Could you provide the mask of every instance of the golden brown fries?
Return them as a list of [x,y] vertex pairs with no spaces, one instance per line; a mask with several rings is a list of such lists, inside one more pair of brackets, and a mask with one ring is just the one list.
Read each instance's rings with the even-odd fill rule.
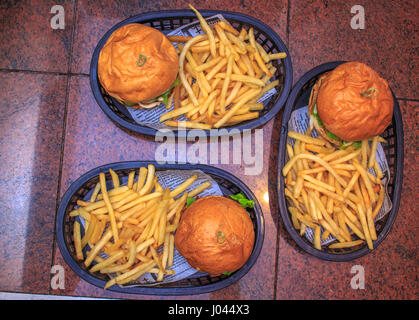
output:
[[[253,28],[239,31],[225,21],[220,21],[211,28],[202,16],[193,6],[189,5],[197,17],[205,34],[191,37],[168,36],[170,40],[178,43],[180,88],[178,93],[180,101],[176,102],[176,94],[174,94],[175,105],[174,109],[165,113],[160,117],[160,121],[171,127],[199,129],[209,129],[235,125],[245,121],[258,118],[263,107],[262,103],[256,103],[266,92],[279,85],[279,80],[270,81],[277,69],[272,65],[272,61],[286,58],[286,53],[267,53],[263,47],[256,41]],[[178,121],[177,117],[185,115],[186,120]]]
[[81,233],[80,228],[80,223],[77,221],[75,221],[73,227],[73,232],[74,244],[76,252],[76,256],[78,260],[83,260],[82,245]]
[[189,41],[192,37],[188,36],[182,36],[170,35],[166,37],[168,38],[168,39],[173,42],[185,42]]
[[[110,275],[110,280],[105,284],[105,289],[116,284],[122,284],[134,281],[147,272],[157,273],[157,281],[162,281],[165,275],[174,274],[174,270],[168,269],[173,266],[174,248],[174,234],[180,221],[181,213],[186,204],[188,196],[193,197],[211,186],[210,182],[203,183],[194,188],[189,194],[185,190],[192,185],[198,176],[194,175],[182,182],[179,186],[172,190],[163,188],[158,181],[155,168],[152,164],[137,170],[132,169],[129,173],[127,185],[121,186],[117,173],[110,168],[109,172],[114,188],[107,190],[106,185],[106,177],[104,172],[99,174],[99,181],[93,190],[94,196],[88,201],[77,201],[78,207],[69,213],[70,217],[78,217],[84,220],[84,236],[81,237],[81,226],[79,221],[74,221],[73,230],[73,236],[76,258],[82,261],[91,273],[98,272]],[[87,245],[91,249],[83,251]]]
[[[304,134],[289,131],[287,136],[294,141],[293,145],[287,143],[286,149],[289,159],[282,169],[285,183],[285,196],[288,201],[291,220],[295,229],[300,231],[301,237],[307,232],[307,227],[313,230],[313,245],[317,250],[322,250],[321,240],[325,240],[331,235],[338,241],[328,245],[330,249],[349,248],[366,243],[369,249],[373,250],[373,241],[377,239],[377,234],[374,220],[383,205],[384,197],[384,187],[380,178],[384,176],[375,159],[377,144],[382,138],[374,137],[370,145],[368,140],[362,141],[360,150],[354,150],[353,145],[343,150],[337,150],[321,138],[311,138],[311,131]],[[373,168],[375,175],[367,170]]]

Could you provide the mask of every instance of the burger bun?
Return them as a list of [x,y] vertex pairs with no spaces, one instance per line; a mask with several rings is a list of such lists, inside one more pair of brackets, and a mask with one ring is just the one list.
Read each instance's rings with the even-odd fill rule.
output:
[[175,236],[175,245],[179,253],[184,256],[190,265],[199,271],[207,273],[213,276],[219,275],[225,272],[231,272],[235,271],[243,266],[251,255],[254,246],[255,236],[253,224],[246,210],[237,202],[229,198],[218,196],[207,196],[197,200],[184,210],[178,227]]
[[121,27],[114,31],[108,39],[102,49],[99,55],[98,66],[98,77],[101,84],[108,94],[122,102],[136,103],[153,99],[164,93],[175,82],[179,68],[179,61],[177,52],[173,45],[163,33],[156,29],[142,24],[132,23]]
[[340,65],[320,78],[316,95],[313,100],[317,105],[317,112],[326,129],[344,141],[358,141],[370,138],[380,134],[387,128],[391,121],[393,113],[393,96],[386,80],[380,77],[373,69],[361,62],[348,62]]

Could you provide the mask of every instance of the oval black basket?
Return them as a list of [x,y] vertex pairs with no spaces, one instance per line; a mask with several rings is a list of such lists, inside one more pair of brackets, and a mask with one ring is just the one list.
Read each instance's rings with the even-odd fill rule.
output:
[[57,240],[60,251],[64,259],[74,272],[86,281],[98,287],[103,288],[109,279],[105,275],[98,272],[92,274],[76,257],[72,234],[75,218],[68,215],[77,205],[77,200],[83,199],[95,186],[100,172],[105,172],[107,181],[111,179],[108,169],[112,168],[120,177],[127,177],[130,171],[149,164],[154,164],[156,171],[167,170],[201,170],[212,178],[219,186],[224,196],[241,192],[249,199],[255,202],[254,208],[247,208],[253,224],[255,233],[255,241],[252,253],[248,260],[243,267],[228,276],[224,275],[214,277],[204,274],[198,277],[191,277],[176,282],[163,284],[151,287],[142,286],[126,287],[115,285],[106,290],[124,293],[151,295],[185,295],[200,294],[224,288],[236,282],[248,272],[257,260],[263,244],[264,236],[264,220],[262,211],[257,199],[249,188],[238,178],[223,170],[205,165],[173,164],[161,164],[151,161],[129,161],[109,164],[94,169],[84,174],[71,185],[62,198],[57,214],[56,227]]
[[[293,226],[288,210],[284,192],[284,178],[282,174],[282,169],[285,164],[286,154],[286,145],[288,129],[288,122],[293,111],[308,105],[311,89],[319,77],[326,72],[332,70],[346,61],[338,61],[323,64],[309,71],[297,82],[292,91],[286,104],[282,118],[280,142],[279,147],[278,170],[278,196],[280,215],[287,231],[300,248],[318,258],[331,261],[349,261],[362,256],[372,251],[364,244],[349,248],[331,249],[324,246],[321,251],[314,248],[312,244],[305,237],[301,237]],[[394,103],[394,109],[392,121],[388,128],[384,132],[381,136],[388,141],[384,144],[382,144],[390,170],[390,180],[388,184],[388,193],[392,202],[392,209],[386,216],[376,222],[377,240],[373,241],[374,249],[385,239],[393,224],[397,214],[400,202],[403,173],[404,146],[403,133],[403,126],[400,108],[393,93]]]
[[[119,23],[110,29],[101,39],[95,49],[92,58],[90,68],[90,83],[95,99],[105,114],[115,122],[126,129],[143,134],[150,135],[155,135],[157,130],[150,127],[141,125],[134,121],[126,107],[107,94],[100,84],[97,73],[97,65],[100,52],[109,37],[116,29],[127,24],[134,23],[141,23],[155,28],[165,33],[172,31],[184,25],[197,20],[195,14],[190,10],[169,10],[164,11],[145,13],[131,17]],[[255,18],[243,14],[226,11],[210,10],[200,10],[201,14],[205,17],[221,14],[235,27],[241,29],[242,27],[246,29],[253,27],[256,41],[269,53],[286,52],[287,56],[285,59],[271,61],[277,69],[274,75],[274,79],[279,79],[279,84],[275,87],[277,93],[264,102],[264,109],[260,111],[260,117],[256,119],[247,121],[234,126],[225,127],[229,129],[237,129],[241,132],[246,129],[254,129],[263,125],[271,119],[278,113],[285,103],[292,86],[292,76],[293,74],[291,60],[287,49],[285,45],[278,35],[271,28]],[[218,135],[228,134],[228,130],[219,130]],[[171,128],[176,136],[178,131],[174,128]]]

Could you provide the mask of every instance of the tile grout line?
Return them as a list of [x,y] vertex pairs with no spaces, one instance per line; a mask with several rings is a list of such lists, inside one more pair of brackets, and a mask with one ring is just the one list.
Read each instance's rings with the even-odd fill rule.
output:
[[[55,259],[56,245],[57,236],[55,230],[57,216],[60,200],[61,185],[62,171],[64,156],[66,129],[67,116],[68,112],[69,96],[70,88],[71,68],[73,51],[74,39],[76,29],[76,25],[77,7],[78,0],[74,0],[73,11],[73,24],[71,34],[70,47],[68,61],[68,67],[66,88],[65,97],[64,111],[63,118],[63,128],[61,140],[61,149],[59,165],[59,170],[57,187],[56,206],[54,222],[54,228],[51,259],[51,269],[54,264]],[[48,290],[50,295],[52,290],[49,283]]]
[[400,97],[396,97],[396,100],[405,101],[410,101],[419,102],[419,99],[415,98],[410,98]]
[[53,75],[72,76],[85,76],[89,77],[90,75],[91,74],[79,73],[64,72],[44,71],[35,70],[17,69],[12,69],[0,68],[0,72],[7,73],[25,73],[34,74]]

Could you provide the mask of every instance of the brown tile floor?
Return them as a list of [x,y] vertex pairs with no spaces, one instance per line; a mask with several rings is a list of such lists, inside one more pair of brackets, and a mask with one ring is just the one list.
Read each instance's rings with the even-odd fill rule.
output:
[[0,5],[0,19],[1,23],[0,36],[2,47],[0,51],[0,68],[10,69],[67,73],[69,68],[69,55],[72,42],[72,35],[74,12],[74,1],[70,0],[60,1],[59,4],[63,7],[65,14],[64,30],[59,29],[53,30],[50,21],[56,13],[55,9],[50,13],[53,6],[57,4],[55,0],[47,1],[26,0],[24,1],[2,1]]
[[52,248],[58,185],[60,173],[60,152],[61,154],[67,76],[44,74],[29,74],[18,72],[0,72],[0,89],[2,100],[0,107],[0,161],[1,185],[0,205],[2,214],[0,216],[0,247],[1,252],[0,267],[2,271],[0,277],[0,290],[41,293],[49,293],[49,273],[53,256]]
[[[141,299],[167,299],[167,297],[122,295],[104,291],[82,280],[65,264],[55,242],[54,225],[57,205],[68,186],[83,173],[99,165],[116,161],[153,159],[157,144],[153,138],[129,132],[115,125],[102,112],[91,94],[88,75],[91,55],[97,42],[107,29],[126,17],[143,12],[186,7],[189,1],[118,1],[61,1],[65,11],[65,30],[52,30],[50,25],[52,1],[3,1],[0,5],[0,39],[3,44],[0,50],[0,177],[0,211],[0,291],[78,296]],[[287,44],[293,61],[295,81],[313,67],[324,62],[344,59],[365,61],[388,79],[399,101],[402,110],[405,138],[405,165],[402,198],[398,216],[390,235],[373,253],[356,261],[366,270],[366,290],[350,289],[351,267],[355,263],[331,263],[318,260],[301,252],[290,239],[279,219],[274,190],[277,143],[281,113],[264,127],[264,172],[257,177],[245,176],[244,165],[216,165],[240,177],[254,192],[262,205],[265,221],[265,241],[260,257],[252,270],[236,284],[217,292],[178,299],[385,299],[399,298],[418,299],[417,183],[418,177],[417,155],[418,111],[418,5],[413,1],[393,2],[387,1],[365,3],[366,30],[350,29],[351,7],[346,1],[285,1],[217,1],[192,1],[198,9],[223,9],[245,13],[263,21],[275,30]],[[50,288],[50,267],[57,264],[66,267],[66,286],[64,290]],[[266,191],[271,199],[270,203],[263,201]]]
[[351,14],[351,8],[355,3],[342,0],[334,1],[317,0],[313,1],[289,1],[289,42],[288,46],[293,62],[295,81],[311,68],[326,62],[340,60],[355,60],[363,62],[369,65],[388,80],[396,96],[406,98],[417,98],[417,89],[419,85],[418,68],[418,19],[419,7],[415,1],[366,1],[364,6],[365,14],[365,29],[352,30],[350,21],[355,14]]

